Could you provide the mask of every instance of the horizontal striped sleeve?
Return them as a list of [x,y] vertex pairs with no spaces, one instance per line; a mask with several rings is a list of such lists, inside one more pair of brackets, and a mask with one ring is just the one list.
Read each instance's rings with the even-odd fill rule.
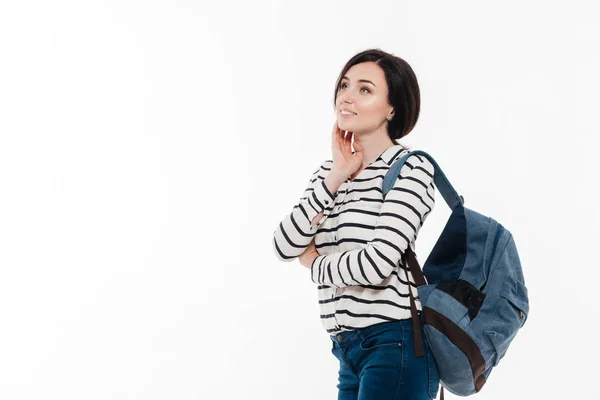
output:
[[320,166],[318,170],[314,172],[312,176],[309,180],[303,194],[298,204],[294,206],[292,210],[279,224],[273,233],[273,237],[272,241],[275,254],[280,261],[292,261],[302,254],[313,238],[319,225],[311,226],[312,220],[320,213],[326,209],[333,207],[334,196],[326,186],[324,180],[328,172],[331,168],[332,160],[326,160]]
[[434,206],[435,196],[433,181],[434,167],[426,157],[412,154],[403,166],[399,176],[383,201],[374,229],[374,237],[363,248],[330,253],[316,257],[311,266],[311,279],[316,284],[340,287],[354,285],[376,285],[384,281],[401,262],[401,257],[415,237]]

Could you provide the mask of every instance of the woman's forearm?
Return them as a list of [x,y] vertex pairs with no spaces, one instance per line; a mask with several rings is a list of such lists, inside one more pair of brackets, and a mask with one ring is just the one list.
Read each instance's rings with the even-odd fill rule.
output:
[[[335,196],[337,191],[346,178],[342,177],[342,174],[333,172],[327,175],[324,182],[329,191]],[[316,226],[322,217],[323,217],[324,213],[322,210],[319,214],[314,217],[311,223],[312,226]]]

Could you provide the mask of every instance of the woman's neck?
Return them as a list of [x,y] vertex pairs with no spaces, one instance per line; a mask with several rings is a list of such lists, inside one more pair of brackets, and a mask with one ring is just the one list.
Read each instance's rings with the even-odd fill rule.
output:
[[[388,140],[389,141],[379,144],[375,145],[372,143],[368,146],[363,145],[363,163],[360,168],[351,175],[348,179],[352,180],[366,168],[371,164],[388,149],[393,146],[398,144],[393,142]],[[358,143],[362,145],[360,141]]]
[[360,140],[359,143],[363,148],[363,164],[360,169],[361,171],[372,163],[390,147],[397,144],[393,142],[389,139],[381,143],[371,143],[363,144]]

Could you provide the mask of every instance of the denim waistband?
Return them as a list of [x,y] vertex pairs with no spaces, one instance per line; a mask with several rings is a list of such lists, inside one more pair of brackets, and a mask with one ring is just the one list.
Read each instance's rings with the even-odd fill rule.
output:
[[[394,328],[396,327],[400,330],[412,332],[413,327],[411,318],[400,320],[388,321],[353,330],[343,331],[334,335],[330,335],[331,340],[337,343],[347,343],[354,340],[363,338],[374,330],[384,328]],[[419,311],[419,317],[421,314]]]

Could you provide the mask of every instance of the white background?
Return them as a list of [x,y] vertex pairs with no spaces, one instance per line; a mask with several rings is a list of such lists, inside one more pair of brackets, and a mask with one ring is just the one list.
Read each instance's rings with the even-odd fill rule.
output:
[[[276,226],[298,201],[311,174],[330,154],[334,82],[346,61],[361,50],[377,47],[408,60],[420,82],[422,105],[419,123],[401,143],[432,154],[470,208],[496,219],[514,234],[530,295],[531,316],[476,399],[599,398],[596,378],[598,355],[597,332],[587,327],[597,317],[599,217],[597,203],[600,30],[592,2],[530,2],[270,1],[207,2],[189,1],[1,1],[0,6],[0,398],[4,400],[37,399],[336,399],[338,362],[330,352],[331,342],[320,322],[316,287],[300,262],[282,263],[276,259],[271,242]],[[438,192],[436,206],[416,241],[419,258],[425,261],[450,212]]]

